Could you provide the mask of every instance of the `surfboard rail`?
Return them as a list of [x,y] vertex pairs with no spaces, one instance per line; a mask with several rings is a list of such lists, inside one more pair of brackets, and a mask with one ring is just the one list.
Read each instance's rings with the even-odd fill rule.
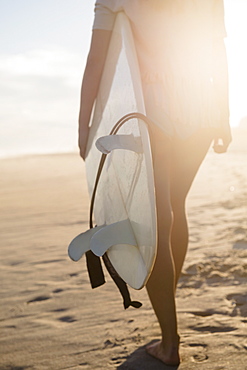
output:
[[[97,224],[96,230],[81,234],[70,243],[69,252],[74,260],[78,260],[84,253],[95,261],[103,254],[103,261],[108,260],[115,270],[119,278],[135,289],[141,289],[146,283],[150,275],[155,260],[157,243],[156,207],[151,148],[147,125],[152,122],[146,117],[138,62],[135,50],[135,46],[129,21],[124,13],[119,13],[116,19],[104,68],[91,122],[86,155],[86,168],[89,192],[91,200],[90,211],[90,230]],[[100,285],[103,280],[102,275],[100,279],[91,285]],[[85,243],[83,247],[79,245]]]

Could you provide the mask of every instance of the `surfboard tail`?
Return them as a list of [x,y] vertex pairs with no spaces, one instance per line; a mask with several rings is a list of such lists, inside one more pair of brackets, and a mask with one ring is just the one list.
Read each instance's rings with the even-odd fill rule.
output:
[[111,263],[107,255],[107,250],[112,246],[117,244],[133,246],[133,248],[136,248],[136,240],[129,220],[126,219],[119,222],[108,225],[98,226],[94,228],[90,229],[74,238],[70,244],[68,250],[68,254],[73,261],[78,261],[85,253],[86,255],[87,267],[92,288],[99,287],[105,283],[105,279],[101,263],[100,256],[103,256],[104,263],[110,275],[117,286],[123,298],[123,304],[125,309],[131,306],[137,309],[143,305],[140,302],[131,300],[128,288],[126,283],[118,274]]
[[106,267],[113,280],[117,286],[123,298],[123,304],[125,309],[126,309],[131,306],[135,308],[140,308],[142,305],[142,303],[137,301],[133,301],[131,300],[129,291],[127,285],[124,281],[118,274],[111,263],[106,253],[105,253],[103,257],[103,260]]

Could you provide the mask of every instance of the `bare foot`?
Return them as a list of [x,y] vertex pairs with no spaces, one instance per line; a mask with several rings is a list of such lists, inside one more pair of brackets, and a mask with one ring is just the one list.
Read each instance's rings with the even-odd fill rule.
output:
[[167,365],[172,366],[178,366],[180,362],[180,360],[178,350],[178,345],[176,345],[168,349],[163,346],[162,341],[158,341],[147,346],[146,349],[147,353],[152,356],[158,359]]

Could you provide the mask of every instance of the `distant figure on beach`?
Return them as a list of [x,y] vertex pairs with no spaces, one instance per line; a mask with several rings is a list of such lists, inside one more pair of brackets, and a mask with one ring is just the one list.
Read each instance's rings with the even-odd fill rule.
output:
[[79,118],[79,144],[81,156],[84,160],[89,129],[89,122],[98,89],[116,15],[120,11],[124,11],[130,21],[135,42],[142,82],[146,113],[153,123],[150,136],[152,149],[155,183],[158,230],[158,251],[154,268],[146,286],[153,308],[161,328],[161,340],[147,347],[147,352],[168,365],[178,365],[180,361],[175,299],[175,292],[188,246],[188,231],[185,208],[185,200],[194,178],[212,142],[214,142],[214,151],[220,153],[226,151],[231,141],[229,122],[228,91],[228,72],[224,38],[226,34],[224,23],[224,11],[223,0],[97,0],[95,6],[95,16],[91,44],[83,79],[81,93],[81,102]]

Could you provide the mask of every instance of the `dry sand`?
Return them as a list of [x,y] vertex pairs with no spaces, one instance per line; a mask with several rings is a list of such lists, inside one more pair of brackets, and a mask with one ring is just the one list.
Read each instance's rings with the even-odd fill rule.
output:
[[[143,307],[138,310],[131,308],[124,311],[120,295],[108,277],[108,283],[94,291],[90,288],[84,259],[74,264],[67,256],[67,246],[73,237],[88,228],[88,198],[83,164],[76,154],[66,154],[4,159],[0,161],[1,258],[0,363],[0,370],[67,369],[170,369],[161,363],[145,354],[145,345],[159,337],[159,329],[145,291],[131,291],[132,298],[143,301]],[[246,279],[247,253],[247,131],[235,132],[235,140],[228,155],[217,155],[210,152],[200,171],[191,191],[188,201],[188,213],[191,230],[189,250],[177,293],[177,302],[182,362],[178,369],[239,370],[247,369],[246,317],[247,311]]]

